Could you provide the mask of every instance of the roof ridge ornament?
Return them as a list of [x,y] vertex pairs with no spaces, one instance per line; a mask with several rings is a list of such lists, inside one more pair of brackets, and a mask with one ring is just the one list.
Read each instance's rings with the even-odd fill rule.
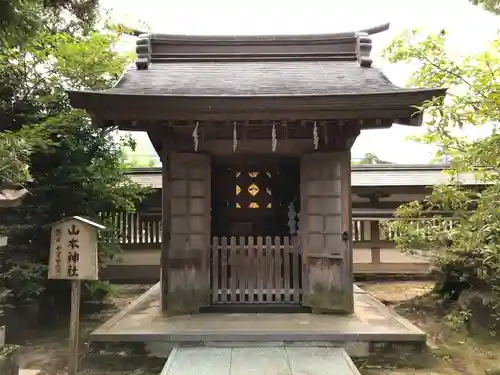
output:
[[148,69],[151,62],[151,51],[152,53],[151,44],[151,39],[149,34],[142,34],[136,42],[136,59],[135,63],[138,70],[143,70]]
[[388,29],[389,23],[357,31],[323,34],[271,35],[185,35],[145,33],[141,34],[137,31],[138,39],[136,43],[136,66],[138,70],[146,70],[151,63],[191,62],[263,61],[358,61],[361,66],[370,67],[372,62],[369,56],[371,49],[371,35],[379,33]]
[[372,49],[372,40],[368,33],[364,31],[356,32],[357,42],[357,49],[358,61],[361,67],[371,67],[373,63],[373,59],[369,56]]

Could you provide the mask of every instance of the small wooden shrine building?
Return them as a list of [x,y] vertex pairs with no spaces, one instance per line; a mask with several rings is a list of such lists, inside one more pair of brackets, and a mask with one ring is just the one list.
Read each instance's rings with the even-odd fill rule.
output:
[[357,32],[314,35],[235,36],[196,36],[149,34],[141,36],[137,42],[137,61],[112,88],[104,91],[69,91],[72,106],[87,110],[96,126],[147,132],[163,163],[162,215],[163,231],[161,268],[162,307],[170,312],[192,313],[214,305],[234,307],[280,305],[310,307],[313,311],[353,312],[353,272],[351,228],[350,149],[362,129],[388,129],[394,123],[418,126],[423,116],[414,109],[433,97],[445,95],[444,89],[406,89],[395,86],[372,64],[370,35],[387,29],[389,24]]

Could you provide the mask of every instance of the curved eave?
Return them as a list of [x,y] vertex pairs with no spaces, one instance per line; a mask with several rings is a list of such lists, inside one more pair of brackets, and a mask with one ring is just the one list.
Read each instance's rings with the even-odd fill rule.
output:
[[309,95],[224,96],[185,96],[137,94],[129,93],[81,91],[69,91],[68,94],[73,107],[86,110],[98,121],[147,120],[220,120],[281,119],[338,119],[362,118],[371,111],[370,117],[375,111],[381,117],[394,119],[397,124],[420,125],[422,117],[418,115],[418,107],[432,98],[445,95],[446,89],[402,89],[398,91],[357,94]]

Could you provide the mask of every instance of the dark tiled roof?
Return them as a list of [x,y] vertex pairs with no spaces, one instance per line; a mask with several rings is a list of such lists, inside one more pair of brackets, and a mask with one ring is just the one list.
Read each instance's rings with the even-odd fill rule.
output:
[[372,94],[405,91],[390,82],[381,71],[375,68],[361,67],[357,61],[276,61],[254,62],[234,62],[182,62],[154,63],[144,70],[138,70],[134,67],[128,70],[115,87],[108,91],[112,93],[187,96],[301,96],[355,94]]
[[95,121],[100,126],[117,126],[121,129],[147,130],[148,126],[137,120],[202,120],[237,121],[292,118],[305,120],[312,119],[371,119],[377,116],[381,120],[411,125],[420,125],[422,117],[415,109],[425,101],[445,94],[443,89],[405,89],[393,85],[382,72],[373,66],[370,54],[372,44],[371,35],[388,29],[388,24],[356,32],[316,35],[262,36],[204,36],[144,34],[136,42],[136,55],[135,67],[129,68],[113,88],[102,91],[68,91],[73,107],[85,109],[93,113]]
[[[351,183],[353,187],[404,186],[418,186],[422,187],[442,184],[448,182],[451,177],[442,171],[448,168],[446,165],[353,165],[351,168]],[[134,182],[155,188],[161,188],[162,184],[161,173],[161,168],[139,168],[130,170],[129,175]],[[476,179],[475,173],[462,173],[459,180],[466,185],[487,185],[488,183]]]

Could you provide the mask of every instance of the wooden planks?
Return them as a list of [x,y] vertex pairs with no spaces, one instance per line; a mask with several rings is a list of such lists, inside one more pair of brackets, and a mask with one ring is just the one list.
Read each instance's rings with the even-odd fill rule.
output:
[[298,243],[290,241],[290,238],[252,237],[229,238],[225,237],[214,237],[212,241],[211,258],[211,279],[212,303],[248,303],[252,304],[287,303],[299,303],[301,296],[301,263]]
[[173,349],[160,375],[291,375],[361,375],[343,348],[327,347],[269,346],[255,347],[178,347]]
[[161,220],[146,221],[142,220],[137,212],[109,212],[100,214],[101,219],[106,221],[106,225],[115,229],[118,235],[113,235],[113,241],[117,240],[119,244],[135,248],[148,247],[148,245],[153,245],[156,247],[160,245],[162,241],[161,237],[162,235]]
[[220,284],[219,273],[220,269],[219,264],[220,266],[219,258],[220,248],[219,241],[218,237],[213,237],[212,243],[211,256],[211,275],[212,303],[218,302],[219,298],[219,288]]
[[228,242],[226,237],[221,238],[220,270],[221,272],[220,282],[221,280],[222,298],[222,302],[226,302],[229,301],[230,295],[229,296],[228,273]]
[[265,281],[266,281],[265,285],[266,289],[266,301],[272,301],[273,299],[274,277],[273,277],[275,266],[274,267],[275,262],[275,258],[272,253],[274,250],[272,247],[272,242],[271,237],[266,237],[265,242],[266,251],[265,249],[266,259],[266,276]]
[[276,302],[287,302],[287,299],[283,297],[282,292],[284,284],[284,275],[286,271],[283,270],[281,266],[286,267],[284,263],[283,254],[279,237],[275,237],[274,242],[273,250],[274,260],[274,274],[268,276],[273,278],[274,283],[273,288],[273,295]]

